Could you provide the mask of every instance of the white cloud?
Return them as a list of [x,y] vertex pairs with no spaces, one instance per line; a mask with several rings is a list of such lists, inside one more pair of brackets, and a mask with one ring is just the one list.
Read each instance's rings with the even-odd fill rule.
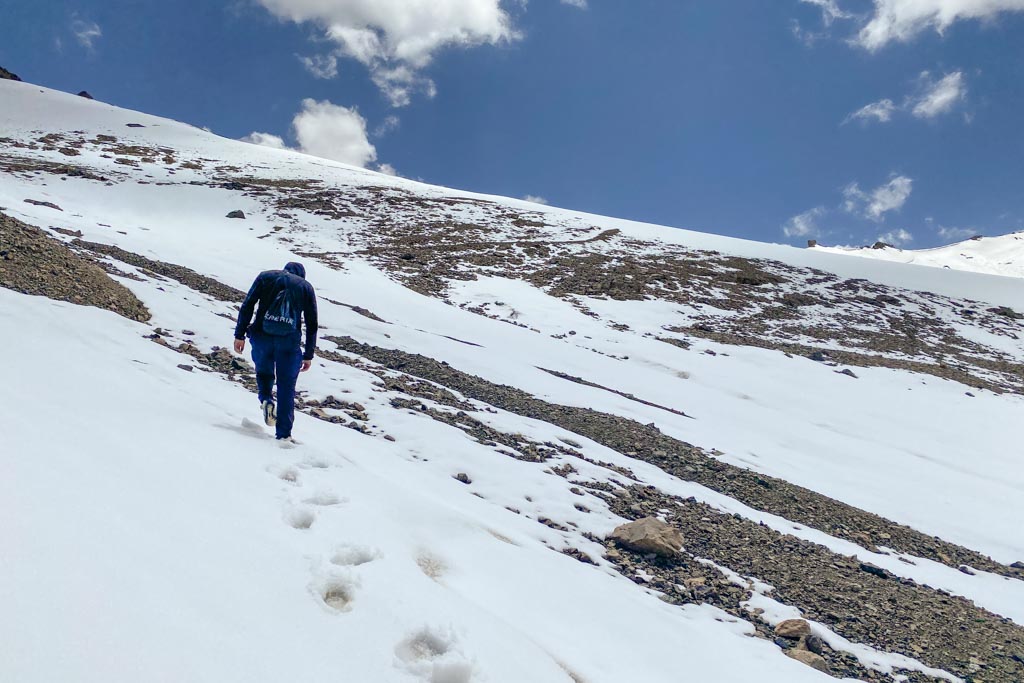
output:
[[302,103],[302,109],[293,119],[292,128],[301,151],[317,156],[365,168],[369,164],[377,159],[376,149],[368,140],[366,121],[355,109],[336,105],[329,102],[306,99]]
[[893,41],[906,42],[925,30],[933,29],[941,33],[958,20],[994,18],[999,13],[1010,11],[1024,11],[1024,0],[874,0],[874,13],[857,35],[856,43],[869,50],[878,50]]
[[254,132],[240,139],[243,141],[258,145],[278,149],[287,149],[287,146],[282,138],[273,134],[258,132]]
[[588,6],[587,0],[561,0],[562,4],[568,5],[582,9],[586,9]]
[[500,0],[257,0],[262,5],[279,18],[297,23],[312,23],[322,28],[327,38],[337,44],[337,54],[356,59],[368,68],[374,81],[394,106],[406,106],[414,93],[422,92],[430,96],[434,89],[433,83],[420,74],[439,49],[447,47],[470,47],[507,42],[517,38],[509,16],[500,6]]
[[853,15],[843,11],[836,0],[799,0],[804,3],[817,6],[822,11],[822,20],[826,27],[831,25],[838,19],[848,19],[853,17]]
[[826,212],[824,207],[819,206],[792,217],[782,227],[783,232],[786,237],[812,237],[816,236],[821,232],[817,222]]
[[98,24],[93,22],[76,19],[71,23],[71,30],[74,35],[80,44],[88,50],[93,50],[95,41],[102,36],[102,31]]
[[911,178],[900,175],[893,175],[888,182],[868,192],[863,192],[855,181],[842,190],[845,200],[843,206],[846,211],[859,214],[873,221],[883,221],[886,213],[900,210],[911,194],[913,182]]
[[821,22],[824,28],[820,31],[806,30],[796,18],[792,22],[792,31],[795,37],[808,46],[812,46],[819,40],[829,37],[832,25],[838,20],[847,20],[855,17],[841,8],[837,0],[799,0],[803,3],[813,5],[821,11]]
[[878,237],[878,241],[898,247],[903,246],[914,240],[913,235],[905,229],[898,229],[883,234]]
[[867,105],[847,116],[843,124],[856,120],[866,122],[873,121],[883,123],[889,122],[895,113],[908,111],[915,117],[921,119],[930,119],[953,110],[956,106],[965,102],[967,98],[967,89],[963,71],[957,71],[947,74],[940,79],[935,80],[927,70],[919,75],[916,93],[905,98],[902,104],[897,105],[890,99],[886,98]]
[[382,137],[395,130],[400,126],[400,118],[394,115],[389,115],[374,129],[372,135],[376,138]]
[[965,240],[978,234],[977,230],[970,228],[961,228],[940,226],[938,230],[938,235],[944,240],[952,242],[956,242]]
[[299,58],[304,67],[316,78],[325,79],[331,79],[336,77],[338,73],[337,63],[338,59],[336,55],[331,54],[325,55],[315,55],[311,57],[301,56]]
[[377,166],[376,170],[381,173],[391,176],[397,176],[398,174],[395,168],[390,164],[382,163]]
[[[335,105],[327,101],[305,99],[299,112],[293,118],[291,129],[298,144],[294,149],[304,153],[365,168],[377,160],[377,150],[368,138],[366,122],[356,109]],[[254,132],[240,139],[245,142],[278,149],[291,149],[280,136],[261,132]],[[390,175],[396,175],[394,168],[387,164],[379,164],[377,169]]]
[[966,89],[962,71],[957,71],[946,75],[938,81],[932,81],[927,71],[921,74],[922,81],[925,85],[924,90],[912,107],[912,114],[918,118],[932,118],[949,111],[966,98]]
[[843,123],[847,123],[853,120],[858,120],[866,122],[876,121],[884,123],[890,121],[894,112],[898,110],[892,100],[886,98],[867,105],[847,116]]
[[541,196],[527,194],[523,198],[524,201],[545,205],[549,204],[548,200]]

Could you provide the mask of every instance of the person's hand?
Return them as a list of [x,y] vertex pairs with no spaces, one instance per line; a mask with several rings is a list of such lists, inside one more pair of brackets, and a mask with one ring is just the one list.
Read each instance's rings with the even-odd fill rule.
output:
[[243,353],[245,346],[245,339],[235,339],[233,346],[235,352],[239,354]]
[[309,370],[311,367],[312,361],[303,359],[302,362],[300,372],[304,372]]

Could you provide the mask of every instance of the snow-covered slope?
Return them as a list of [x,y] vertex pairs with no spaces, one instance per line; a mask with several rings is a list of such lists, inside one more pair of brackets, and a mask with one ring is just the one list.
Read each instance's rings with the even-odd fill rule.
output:
[[[1024,558],[1024,466],[1020,449],[1023,280],[858,259],[632,223],[418,184],[298,154],[226,140],[182,124],[19,83],[0,82],[0,213],[37,227],[103,266],[152,311],[149,322],[0,288],[6,366],[0,463],[0,545],[0,679],[16,681],[511,681],[827,681],[765,636],[784,617],[807,617],[832,674],[850,677],[899,674],[914,680],[958,680],[984,669],[987,681],[1012,681],[1024,668],[1024,573],[1008,565]],[[282,450],[258,425],[250,369],[227,355],[238,298],[258,271],[301,258],[321,300],[322,355],[300,381],[305,406],[297,418],[298,448]],[[684,552],[672,560],[646,557],[603,540],[619,523],[645,515],[659,516],[684,533]],[[15,260],[33,255],[0,245]]]
[[906,250],[890,246],[877,248],[867,247],[857,248],[816,246],[813,251],[866,257],[881,260],[1013,277],[1024,278],[1024,231],[993,237],[980,236],[968,240],[936,248],[917,250]]

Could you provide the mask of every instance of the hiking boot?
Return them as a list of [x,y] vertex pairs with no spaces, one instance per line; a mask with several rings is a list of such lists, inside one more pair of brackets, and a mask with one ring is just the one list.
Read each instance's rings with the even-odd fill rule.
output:
[[276,426],[276,408],[273,401],[264,401],[261,405],[265,423],[269,426]]

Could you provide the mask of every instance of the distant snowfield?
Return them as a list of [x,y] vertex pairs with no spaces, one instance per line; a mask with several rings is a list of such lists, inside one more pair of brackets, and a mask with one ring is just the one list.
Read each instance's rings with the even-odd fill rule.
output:
[[876,249],[871,248],[817,247],[812,250],[817,252],[857,256],[885,261],[926,266],[1019,278],[1024,278],[1024,231],[993,237],[981,237],[937,248],[918,250],[907,250],[891,247]]
[[[427,681],[432,683],[703,680],[770,683],[830,679],[784,656],[769,641],[748,637],[753,627],[711,607],[673,607],[613,571],[584,532],[602,537],[621,522],[600,498],[569,494],[570,482],[536,465],[508,458],[425,416],[391,408],[365,372],[319,359],[299,383],[313,397],[333,395],[364,404],[377,433],[370,436],[298,415],[299,448],[282,449],[259,427],[243,426],[259,414],[254,395],[212,373],[176,367],[191,360],[142,338],[152,329],[112,314],[0,290],[0,310],[9,365],[0,402],[4,431],[0,460],[0,547],[0,589],[0,626],[0,678],[18,681]],[[953,382],[892,370],[858,368],[856,381],[818,363],[758,349],[701,342],[689,351],[609,328],[526,283],[487,277],[453,286],[453,301],[515,308],[526,327],[513,326],[413,293],[365,261],[353,259],[340,271],[303,258],[320,298],[324,332],[430,356],[494,382],[513,385],[546,400],[620,414],[721,454],[723,460],[779,477],[1009,562],[1024,560],[1024,464],[1019,456],[1021,397],[973,391]],[[267,238],[276,217],[257,197],[185,183],[205,176],[146,165],[148,185],[45,176],[0,178],[0,208],[36,226],[82,230],[82,236],[195,270],[244,290],[258,271],[294,260],[293,245]],[[237,165],[256,175],[402,187],[431,196],[472,196],[283,151],[227,140],[188,126],[24,84],[0,82],[0,137],[29,137],[32,131],[88,130]],[[545,209],[552,214],[674,243],[817,268],[889,284],[1020,307],[1024,280],[862,259]],[[667,492],[700,500],[960,596],[1024,625],[1024,583],[980,572],[973,576],[915,557],[912,565],[761,512],[587,441],[580,446],[594,460],[622,465]],[[154,324],[204,349],[230,345],[233,308],[175,283],[120,279],[151,308]],[[475,416],[497,427],[544,441],[578,437],[555,427],[499,411]],[[656,326],[658,302],[590,301],[593,310],[616,308],[638,330]],[[694,420],[555,377],[538,368],[554,369],[689,413]],[[346,243],[346,224],[310,216],[308,233],[321,244]],[[573,458],[582,477],[609,482],[615,473]],[[572,547],[588,552],[600,565],[590,567],[556,551]],[[367,307],[389,323],[372,321],[326,299]],[[76,161],[118,170],[110,161],[86,150]],[[536,523],[541,516],[575,527],[565,533]],[[23,203],[26,198],[54,201],[63,211]],[[61,162],[57,152],[31,152],[38,157]],[[223,218],[240,207],[246,221]]]

